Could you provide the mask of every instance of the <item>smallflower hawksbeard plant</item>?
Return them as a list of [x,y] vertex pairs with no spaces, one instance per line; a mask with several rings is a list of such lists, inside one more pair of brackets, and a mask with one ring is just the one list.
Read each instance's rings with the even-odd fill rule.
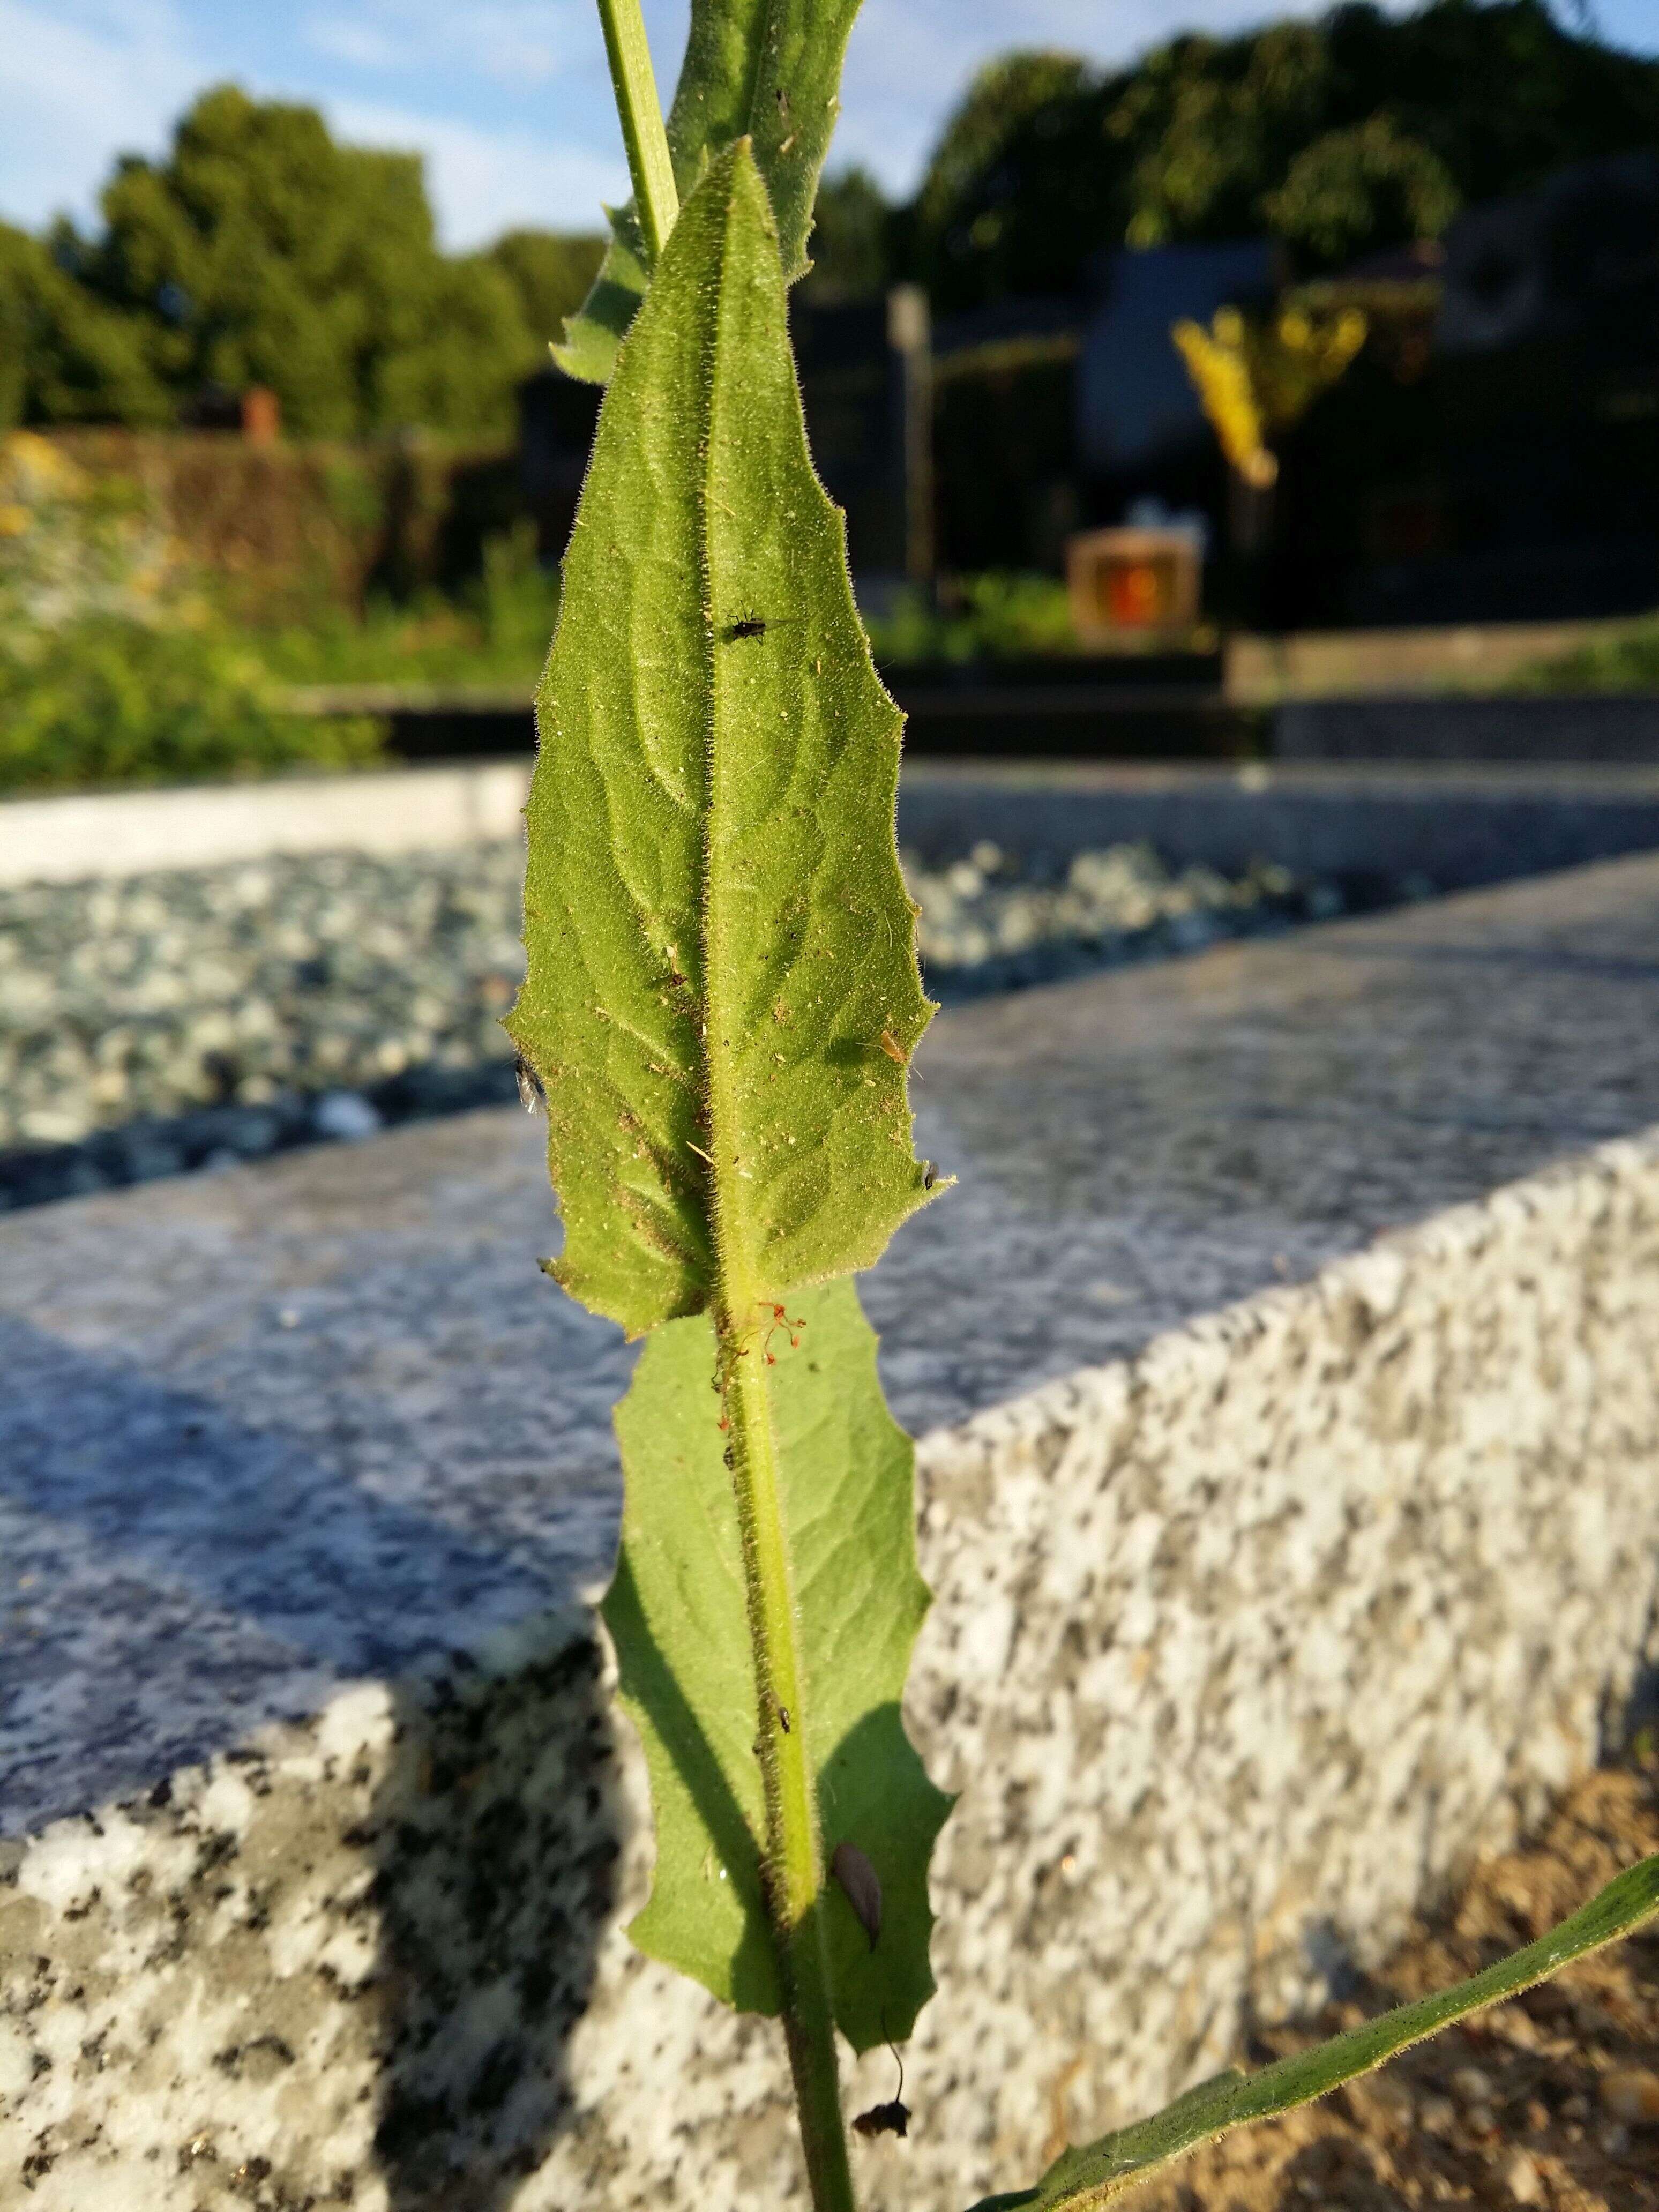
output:
[[[799,275],[855,0],[694,0],[684,73],[665,127],[636,0],[599,0],[634,186],[590,296],[556,351],[568,371],[608,385],[566,566],[558,625],[537,702],[540,749],[528,811],[527,980],[507,1026],[546,1099],[549,1159],[566,1239],[550,1271],[568,1293],[647,1343],[617,1419],[626,1483],[620,1556],[603,1611],[649,1772],[657,1844],[653,1886],[631,1938],[733,2006],[781,2020],[816,2212],[852,2212],[855,2203],[836,2047],[903,2042],[932,1992],[927,1862],[951,1802],[930,1783],[901,1721],[902,1685],[929,1596],[915,1562],[912,1445],[889,1415],[852,1275],[872,1264],[904,1218],[947,1188],[913,1152],[908,1063],[929,1018],[894,836],[901,719],[876,676],[850,592],[842,522],[812,471],[788,340],[785,287]],[[1250,2076],[1224,2074],[1152,2118],[1063,2154],[1038,2181],[975,2209],[1098,2207],[1206,2137],[1319,2095],[1470,2009],[1506,1996],[1659,1912],[1659,1858],[1630,1871],[1550,1936],[1464,1984]],[[864,2131],[905,2124],[897,2102],[861,2117]]]

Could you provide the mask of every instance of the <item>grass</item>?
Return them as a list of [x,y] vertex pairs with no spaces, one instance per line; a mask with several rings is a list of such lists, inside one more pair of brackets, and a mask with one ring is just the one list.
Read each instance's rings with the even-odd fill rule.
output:
[[408,603],[374,600],[361,617],[343,608],[328,608],[310,623],[255,633],[250,641],[273,676],[292,685],[426,684],[435,685],[522,685],[527,696],[540,674],[559,606],[557,572],[544,569],[536,560],[532,533],[528,525],[491,541],[485,550],[483,574],[453,598],[429,588]]
[[1632,623],[1621,635],[1603,637],[1535,662],[1518,672],[1509,687],[1517,692],[1570,694],[1659,692],[1659,612]]

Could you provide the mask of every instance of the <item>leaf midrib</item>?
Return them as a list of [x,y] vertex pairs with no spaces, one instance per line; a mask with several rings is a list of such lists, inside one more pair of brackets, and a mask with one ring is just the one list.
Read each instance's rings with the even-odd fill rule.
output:
[[706,1172],[711,1245],[715,1267],[713,1303],[716,1314],[734,1321],[751,1306],[757,1291],[742,1261],[742,1224],[733,1218],[739,1206],[737,1104],[732,1094],[732,1054],[724,1041],[729,1034],[728,984],[719,946],[720,933],[714,836],[723,799],[721,769],[726,747],[721,744],[711,523],[714,407],[730,259],[733,198],[728,194],[720,228],[719,264],[699,368],[701,468],[696,481],[697,554],[704,649],[704,800],[701,838],[702,878],[699,901],[699,945],[704,1006],[701,1047],[701,1091],[706,1114],[710,1161]]

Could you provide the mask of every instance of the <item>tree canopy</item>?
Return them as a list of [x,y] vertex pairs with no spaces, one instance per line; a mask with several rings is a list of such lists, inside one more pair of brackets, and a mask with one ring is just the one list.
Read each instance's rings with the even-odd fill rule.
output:
[[1561,27],[1540,0],[1433,0],[1409,16],[1388,15],[1371,4],[1341,5],[1316,22],[1282,21],[1232,39],[1179,36],[1121,71],[1102,76],[1073,58],[1048,52],[1010,56],[983,70],[945,128],[913,208],[896,223],[896,254],[945,307],[970,305],[1004,295],[1069,289],[1088,255],[1100,248],[1276,234],[1304,270],[1330,269],[1364,253],[1437,234],[1462,205],[1517,191],[1566,163],[1659,143],[1659,64],[1622,53]]
[[410,425],[484,434],[508,428],[516,381],[544,359],[546,337],[576,299],[597,254],[592,240],[519,231],[485,253],[448,257],[439,247],[419,155],[340,145],[313,108],[253,99],[228,85],[204,93],[179,122],[164,159],[122,158],[101,195],[102,230],[89,239],[59,223],[48,244],[0,231],[0,331],[8,342],[0,379],[0,420],[167,422],[206,386],[271,387],[296,434],[348,437]]
[[[1231,39],[1182,35],[1110,75],[1064,52],[1015,52],[981,70],[945,127],[914,203],[894,210],[863,171],[826,180],[819,198],[808,289],[823,301],[874,294],[897,276],[921,281],[943,311],[1018,294],[1069,291],[1099,248],[1274,234],[1309,273],[1440,231],[1462,206],[1520,189],[1568,162],[1659,143],[1659,63],[1619,52],[1556,22],[1542,0],[1437,0],[1403,17],[1357,0],[1315,21],[1284,21]],[[313,108],[252,98],[228,85],[204,93],[180,121],[164,158],[120,160],[101,196],[102,228],[89,237],[61,222],[44,241],[0,224],[0,423],[112,420],[147,425],[172,422],[205,385],[271,386],[295,434],[350,437],[410,426],[483,435],[510,428],[514,391],[583,295],[603,246],[596,237],[515,229],[482,253],[449,257],[438,244],[419,156],[341,145]]]

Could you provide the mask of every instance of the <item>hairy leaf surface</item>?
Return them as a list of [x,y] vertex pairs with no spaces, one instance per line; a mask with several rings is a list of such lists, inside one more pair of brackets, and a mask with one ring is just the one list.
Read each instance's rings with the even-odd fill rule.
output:
[[921,993],[894,832],[900,717],[877,680],[851,596],[842,521],[811,471],[789,347],[775,229],[762,177],[743,143],[717,161],[684,207],[606,397],[566,565],[557,632],[536,702],[541,744],[529,803],[526,983],[507,1026],[547,1092],[550,1166],[567,1228],[556,1277],[574,1296],[635,1334],[707,1306],[719,1272],[728,1300],[769,1298],[873,1263],[897,1224],[930,1195],[912,1148],[906,1061],[932,1011]]
[[[714,156],[743,136],[750,138],[774,209],[786,277],[792,283],[807,266],[805,250],[817,186],[838,111],[837,92],[845,49],[860,0],[693,0],[686,52],[665,131],[681,198],[693,192]],[[611,213],[613,240],[581,312],[567,319],[565,343],[553,350],[560,366],[573,376],[604,384],[613,372],[617,348],[649,283],[630,207]]]
[[1308,2051],[1286,2057],[1249,2076],[1233,2070],[1197,2086],[1162,2112],[1060,2156],[1033,2188],[981,2201],[972,2212],[1095,2212],[1199,2144],[1243,2124],[1274,2116],[1316,2099],[1480,2008],[1504,2000],[1659,1916],[1659,1855],[1620,1875],[1581,1910],[1541,1939],[1446,1990],[1397,2008]]
[[[823,1865],[844,1840],[868,1857],[882,1885],[881,1931],[873,1948],[849,1900],[832,1884],[822,1901],[837,2024],[858,2050],[907,2035],[931,1990],[927,1860],[951,1801],[932,1786],[904,1731],[898,1705],[915,1638],[930,1600],[914,1556],[913,1446],[886,1411],[876,1372],[875,1342],[849,1282],[807,1291],[789,1308],[793,1328],[774,1334],[773,1399],[803,1678],[805,1739],[819,1804]],[[761,1886],[764,1815],[756,1750],[757,1692],[745,1618],[737,1515],[720,1431],[714,1328],[701,1317],[673,1323],[651,1339],[617,1418],[626,1479],[622,1554],[603,1612],[617,1650],[623,1698],[646,1748],[655,1817],[657,1861],[651,1899],[629,1928],[634,1942],[743,2009],[775,2013],[781,1995]]]

